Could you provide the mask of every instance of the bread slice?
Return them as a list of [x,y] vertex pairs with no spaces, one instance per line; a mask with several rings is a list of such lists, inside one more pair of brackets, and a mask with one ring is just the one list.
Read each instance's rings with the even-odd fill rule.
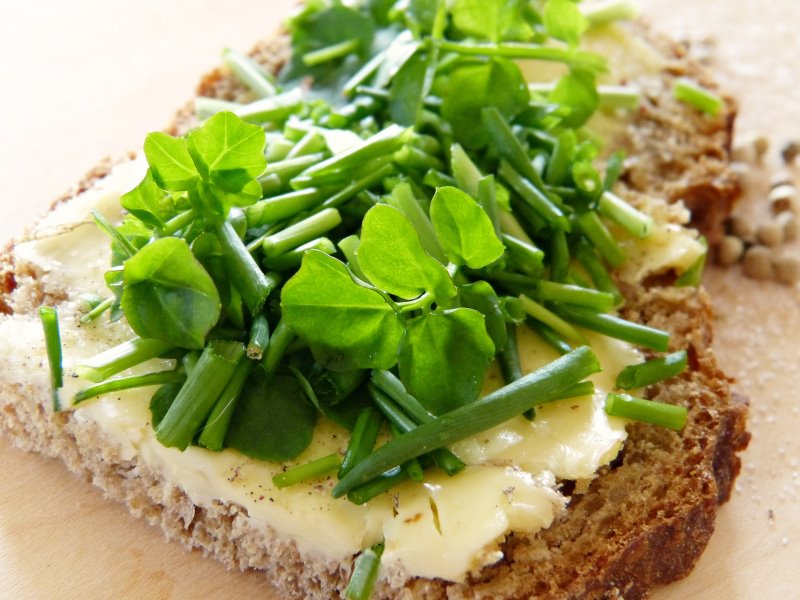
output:
[[[626,298],[624,317],[670,331],[672,346],[688,348],[691,369],[678,378],[648,388],[647,397],[689,406],[689,423],[681,434],[640,424],[630,426],[629,437],[619,458],[588,485],[574,488],[567,514],[550,528],[534,535],[511,534],[502,546],[504,560],[473,575],[464,584],[414,578],[399,590],[382,581],[375,596],[435,598],[486,597],[509,598],[529,597],[556,598],[644,597],[649,589],[687,575],[712,533],[717,506],[728,498],[740,464],[736,453],[747,445],[745,400],[730,393],[730,381],[718,368],[712,352],[711,303],[703,289],[677,288],[660,279],[644,282],[620,281]],[[93,423],[80,420],[75,414],[50,412],[49,379],[42,365],[31,365],[31,377],[21,382],[0,375],[0,428],[20,447],[62,459],[72,471],[90,479],[109,496],[126,503],[132,513],[162,527],[168,537],[208,553],[232,568],[264,570],[268,580],[289,596],[326,598],[339,595],[353,565],[301,556],[294,543],[254,523],[243,507],[226,501],[198,507],[161,473],[123,454]],[[735,106],[729,99],[722,115],[711,120],[671,98],[671,80],[686,75],[711,85],[702,69],[687,58],[684,49],[657,38],[652,42],[664,56],[666,68],[657,74],[659,82],[618,140],[630,149],[623,181],[632,197],[660,196],[683,201],[692,209],[693,221],[714,241],[739,189],[726,170]],[[10,319],[32,315],[41,303],[58,304],[69,299],[64,289],[42,283],[44,274],[28,264],[16,263],[10,247],[0,257],[0,310]],[[244,99],[246,92],[226,71],[216,70],[202,79],[198,94],[229,99]],[[287,54],[286,38],[279,37],[256,47],[253,57],[275,69]],[[172,132],[184,132],[194,123],[190,107],[178,113]],[[103,164],[88,175],[77,189],[87,189],[108,173],[110,164]]]

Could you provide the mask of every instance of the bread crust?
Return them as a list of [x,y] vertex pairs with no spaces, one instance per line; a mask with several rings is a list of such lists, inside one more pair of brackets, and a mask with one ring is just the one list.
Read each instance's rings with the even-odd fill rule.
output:
[[[377,597],[434,598],[643,598],[652,587],[680,579],[690,571],[712,535],[718,505],[727,500],[741,464],[737,454],[747,446],[746,399],[731,393],[730,380],[719,370],[712,351],[712,308],[707,294],[701,289],[671,287],[655,281],[644,287],[622,286],[626,297],[624,317],[670,331],[673,348],[687,348],[691,369],[675,380],[648,388],[647,397],[689,406],[689,421],[681,433],[639,424],[630,426],[628,440],[620,457],[581,493],[574,493],[566,515],[548,529],[533,535],[511,534],[503,544],[504,560],[470,576],[465,584],[415,578],[399,590],[381,582],[376,593]],[[72,471],[91,481],[113,499],[126,503],[132,513],[160,526],[170,538],[210,554],[231,568],[263,570],[270,582],[291,597],[337,597],[353,566],[300,555],[293,543],[252,522],[243,507],[228,502],[204,508],[194,506],[185,493],[136,460],[125,461],[94,424],[76,420],[71,413],[51,413],[46,407],[50,399],[37,392],[37,386],[4,382],[0,384],[0,427],[19,447],[62,459]],[[633,156],[644,158],[626,165],[623,182],[631,193],[647,193],[684,201],[693,211],[693,222],[714,242],[740,190],[727,168],[736,106],[730,98],[720,118],[707,118],[663,95],[645,98],[644,108],[634,119],[622,140]],[[12,314],[11,294],[19,286],[26,285],[27,309],[16,308],[18,312],[32,312],[44,298],[33,274],[21,271],[8,247],[0,257],[0,311]],[[669,60],[662,76],[667,83],[677,76],[692,76],[711,88],[714,84],[699,65],[689,60],[683,48],[658,38],[655,43]],[[222,68],[203,77],[197,94],[246,101],[248,93]],[[277,70],[289,51],[285,34],[258,45],[251,54],[270,70]],[[195,123],[190,105],[180,111],[168,131],[182,134]],[[89,186],[109,172],[110,162],[104,161],[60,202]]]

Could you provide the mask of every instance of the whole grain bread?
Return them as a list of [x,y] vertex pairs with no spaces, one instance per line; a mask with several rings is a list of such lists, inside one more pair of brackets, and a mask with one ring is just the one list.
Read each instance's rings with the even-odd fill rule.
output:
[[[673,287],[665,278],[641,283],[620,281],[626,300],[624,317],[670,331],[672,348],[687,348],[690,368],[679,377],[645,390],[648,397],[689,407],[688,425],[681,433],[639,424],[629,426],[629,437],[620,456],[587,485],[561,482],[572,497],[566,514],[551,527],[533,535],[511,534],[502,545],[503,560],[472,575],[464,584],[414,578],[399,589],[381,581],[375,596],[409,598],[642,598],[652,588],[687,575],[712,535],[717,507],[727,499],[741,464],[736,454],[747,446],[746,400],[732,393],[729,379],[719,370],[712,351],[712,307],[703,289]],[[125,503],[133,513],[161,527],[169,538],[208,553],[231,568],[261,570],[272,584],[290,597],[338,597],[353,565],[302,557],[291,540],[282,539],[272,529],[254,526],[245,508],[225,501],[201,508],[159,473],[135,459],[127,460],[93,423],[76,419],[72,413],[52,413],[46,367],[30,363],[30,380],[10,381],[0,376],[0,429],[21,448],[62,459],[70,470],[101,488],[107,496]],[[709,118],[674,100],[669,92],[675,76],[689,76],[713,87],[706,71],[689,59],[684,48],[653,37],[666,59],[661,88],[645,95],[642,108],[616,142],[630,151],[622,181],[631,200],[655,195],[684,202],[692,211],[693,222],[714,242],[738,193],[736,182],[727,170],[735,105],[729,98],[721,116]],[[41,303],[59,303],[67,297],[42,288],[38,273],[28,265],[16,264],[10,246],[0,257],[0,310],[10,316],[32,314]],[[197,94],[246,101],[248,92],[226,71],[220,68],[203,77]],[[271,71],[278,68],[289,51],[285,35],[258,45],[251,54]],[[169,131],[183,133],[195,123],[190,104],[179,112]],[[107,173],[111,165],[103,163],[83,180],[75,191],[84,190]]]

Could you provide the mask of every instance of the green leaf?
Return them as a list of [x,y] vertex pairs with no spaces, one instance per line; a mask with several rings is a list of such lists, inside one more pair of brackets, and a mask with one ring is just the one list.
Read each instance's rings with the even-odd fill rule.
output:
[[590,24],[578,7],[577,3],[570,0],[547,0],[542,15],[545,27],[549,34],[557,39],[567,42],[572,47],[579,46],[580,37]]
[[400,125],[409,126],[415,126],[419,120],[424,98],[429,94],[433,76],[433,57],[431,53],[418,51],[403,65],[393,78],[389,94],[389,109],[392,120]]
[[466,193],[457,188],[447,186],[438,188],[432,200],[430,210],[431,221],[444,250],[451,262],[477,269],[491,264],[503,255],[505,247],[497,237],[492,222],[482,207]]
[[304,256],[300,270],[284,285],[281,297],[283,317],[289,328],[311,346],[316,356],[322,354],[333,352],[344,354],[355,368],[369,368],[388,369],[396,363],[397,348],[404,331],[402,320],[380,294],[355,283],[344,264],[321,251],[310,250]]
[[412,224],[400,211],[387,205],[376,205],[368,211],[363,221],[361,240],[357,253],[358,262],[361,269],[374,285],[389,293],[405,299],[415,298],[426,291],[432,293],[440,303],[453,297],[456,292],[451,279],[445,267],[426,253]]
[[505,346],[507,337],[506,317],[504,307],[490,284],[485,281],[477,281],[470,284],[459,286],[458,291],[462,306],[472,309],[482,314],[485,319],[486,330],[493,342],[496,349],[500,349]]
[[204,123],[202,127],[191,132],[188,136],[188,150],[203,178],[227,192],[236,194],[252,187],[251,182],[264,171],[266,164],[264,153],[266,138],[262,126],[247,123],[231,112],[224,111],[214,115]]
[[495,352],[494,345],[486,330],[483,314],[467,308],[460,308],[439,313],[433,313],[412,319],[407,325],[407,331],[400,346],[398,365],[401,379],[409,392],[414,396],[433,414],[441,414],[474,401],[480,392],[486,370]]
[[170,191],[188,191],[195,187],[199,179],[199,175],[187,147],[186,139],[179,137],[174,137],[162,132],[154,132],[147,135],[144,144],[144,152],[151,170],[154,180],[162,189]]
[[151,423],[153,428],[156,429],[166,414],[183,386],[183,382],[173,382],[162,385],[153,395],[150,400],[149,407],[151,414]]
[[165,193],[156,183],[149,168],[144,178],[137,187],[126,193],[119,199],[123,208],[146,224],[160,230],[169,217],[168,204]]
[[218,321],[221,309],[219,295],[212,279],[193,255],[184,239],[168,237],[157,240],[146,246],[125,263],[123,277],[124,286],[121,301],[122,308],[133,330],[141,337],[157,339],[172,343],[183,348],[202,349],[208,332]]
[[456,0],[451,10],[454,25],[463,35],[480,39],[487,39],[494,42],[509,41],[527,41],[532,37],[533,31],[524,18],[525,0]]
[[280,374],[268,383],[262,369],[254,369],[236,405],[225,439],[225,445],[257,460],[280,461],[293,459],[303,452],[312,441],[316,414],[315,408],[303,399],[303,393],[296,378]]
[[517,65],[507,59],[495,58],[490,60],[477,62],[473,60],[466,61],[452,70],[449,75],[440,77],[435,84],[435,90],[442,98],[441,114],[451,124],[455,137],[461,144],[470,149],[480,148],[486,145],[490,139],[487,131],[481,120],[481,110],[486,107],[496,107],[508,121],[527,108],[530,96],[526,83]]
[[563,105],[569,109],[569,114],[561,119],[562,126],[572,128],[577,128],[584,124],[591,116],[599,104],[599,96],[597,92],[594,74],[587,70],[573,69],[559,80],[556,86],[549,95],[549,101]]

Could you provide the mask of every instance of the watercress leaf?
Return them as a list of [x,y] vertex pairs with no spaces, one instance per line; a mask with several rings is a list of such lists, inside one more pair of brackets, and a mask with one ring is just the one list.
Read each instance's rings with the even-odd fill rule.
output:
[[184,239],[168,237],[157,240],[141,249],[138,253],[124,263],[123,286],[121,305],[133,330],[140,336],[169,342],[184,348],[200,349],[204,347],[206,336],[219,319],[221,307],[219,295],[213,281],[201,264],[193,255]]
[[463,62],[446,75],[441,76],[435,84],[436,91],[442,98],[441,114],[450,124],[457,140],[468,149],[475,149],[485,146],[491,138],[481,120],[481,110],[486,107],[496,107],[504,117],[509,120],[527,108],[530,96],[526,83],[517,64],[505,59],[495,58],[487,61],[468,60]]
[[433,55],[428,52],[417,52],[402,66],[393,79],[389,94],[389,109],[392,120],[400,125],[413,126],[417,124],[422,110],[423,99],[427,96],[431,86],[433,77]]
[[486,330],[483,315],[474,310],[466,308],[431,313],[411,320],[407,323],[407,332],[400,345],[398,361],[400,376],[410,394],[414,396],[433,414],[442,414],[474,401],[480,392],[486,370],[494,355],[495,347]]
[[386,87],[411,57],[417,52],[420,47],[420,42],[415,39],[411,31],[405,30],[399,34],[389,43],[384,52],[384,57],[376,73],[372,82],[373,86],[381,88]]
[[431,202],[430,215],[433,226],[445,252],[450,261],[458,265],[466,265],[472,268],[481,268],[494,262],[503,255],[505,248],[497,236],[491,220],[481,206],[466,193],[455,187],[445,186],[437,189]]
[[594,73],[580,69],[573,69],[560,79],[549,96],[549,100],[568,108],[569,112],[561,118],[561,123],[565,126],[571,128],[577,128],[584,124],[591,116],[599,104],[599,96],[596,89]]
[[406,20],[408,28],[414,31],[418,36],[431,33],[433,29],[438,9],[439,0],[409,0],[406,9]]
[[529,24],[525,22],[524,14],[525,0],[456,0],[451,10],[454,27],[463,35],[480,39],[488,39],[494,42],[507,41],[527,41],[532,37],[533,31]]
[[181,137],[174,137],[162,132],[154,132],[147,135],[144,144],[144,151],[154,180],[160,188],[170,191],[186,191],[194,189],[200,177],[188,151],[186,139]]
[[443,265],[426,253],[412,224],[400,211],[387,205],[376,205],[367,212],[362,224],[361,241],[357,251],[358,262],[361,269],[373,284],[384,291],[405,299],[415,298],[426,291],[432,293],[440,303],[455,296],[456,291],[449,274]]
[[261,369],[254,369],[237,403],[225,436],[225,445],[257,460],[280,461],[293,459],[303,452],[312,441],[316,414],[314,407],[304,400],[302,390],[294,377],[279,374],[269,383]]
[[251,181],[263,172],[266,166],[264,151],[266,139],[264,130],[261,126],[247,123],[231,112],[223,111],[216,114],[206,121],[203,126],[189,133],[188,138],[188,149],[194,162],[203,178],[226,192],[238,193],[245,189]]
[[310,250],[304,254],[300,270],[283,286],[281,297],[283,317],[288,327],[297,335],[308,342],[316,356],[332,352],[344,354],[356,368],[391,368],[396,362],[397,348],[404,331],[402,320],[380,294],[355,283],[344,264],[340,261],[320,251]]
[[120,199],[121,206],[149,226],[160,229],[169,215],[167,209],[169,204],[165,200],[165,192],[156,184],[152,172],[149,168],[144,178],[136,187],[123,195]]
[[470,284],[459,286],[458,291],[462,306],[472,309],[484,315],[486,329],[496,348],[501,348],[505,346],[507,336],[506,319],[503,305],[490,284],[485,281],[477,281]]
[[590,24],[580,10],[577,3],[570,0],[547,0],[542,15],[546,30],[552,37],[566,42],[572,47],[579,45],[580,37]]

